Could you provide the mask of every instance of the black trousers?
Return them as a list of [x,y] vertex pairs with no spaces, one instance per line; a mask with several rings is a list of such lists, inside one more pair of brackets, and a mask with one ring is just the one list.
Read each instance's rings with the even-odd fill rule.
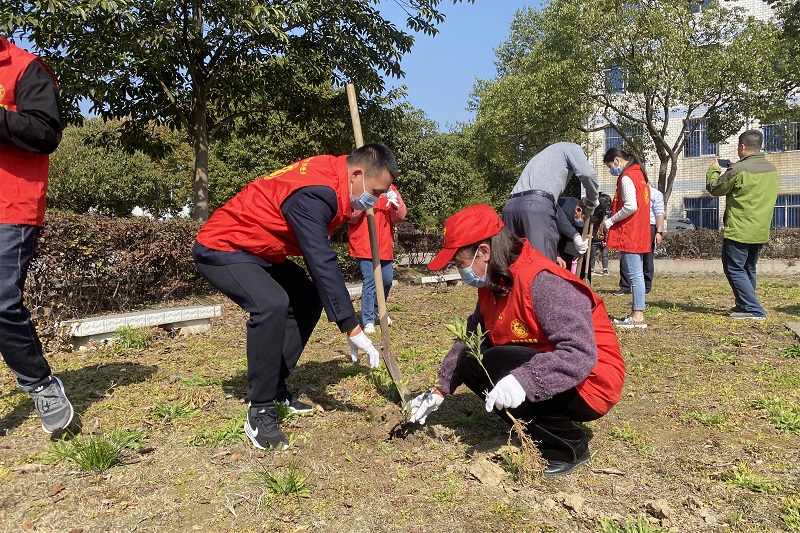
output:
[[248,401],[257,405],[290,398],[284,381],[293,370],[321,315],[322,305],[315,287],[302,268],[288,260],[283,263],[266,268],[253,263],[242,263],[218,266],[197,263],[197,268],[215,287],[250,314],[247,324],[247,357]]
[[[654,253],[656,229],[656,225],[651,225],[651,241],[650,252],[643,254],[643,269],[645,284],[645,290],[647,294],[651,291],[654,272]],[[631,287],[630,280],[622,262],[620,262],[620,281],[619,286],[621,291],[626,292],[631,292]]]
[[[598,419],[602,416],[596,412],[581,398],[576,389],[573,388],[544,401],[532,402],[526,399],[519,407],[509,410],[513,416],[527,422],[527,431],[546,460],[566,461],[571,462],[576,461],[588,448],[588,437],[584,431],[573,423],[573,421],[585,422]],[[540,352],[527,347],[517,346],[501,346],[487,349],[483,356],[483,363],[495,384],[514,369],[528,362]],[[494,387],[475,358],[464,355],[459,359],[457,371],[467,386],[484,400],[486,393]],[[504,411],[495,409],[496,413],[509,423],[511,422]]]
[[502,213],[502,220],[512,231],[516,236],[528,239],[532,247],[555,262],[557,255],[557,246],[559,238],[556,207],[551,200],[543,196],[533,194],[509,199],[504,206]]

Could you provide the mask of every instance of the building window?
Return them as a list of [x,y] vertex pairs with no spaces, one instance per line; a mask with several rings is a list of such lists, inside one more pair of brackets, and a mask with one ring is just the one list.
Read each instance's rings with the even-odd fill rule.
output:
[[627,82],[623,73],[617,65],[612,65],[611,68],[607,69],[605,73],[606,85],[610,94],[621,94],[627,92]]
[[711,0],[690,0],[690,8],[692,13],[697,13],[701,11],[707,7],[711,2]]
[[779,195],[777,199],[773,214],[771,227],[782,227],[795,228],[800,227],[800,194],[794,194],[792,195]]
[[718,145],[709,141],[707,133],[707,127],[702,119],[690,119],[686,121],[684,133],[687,137],[684,147],[684,157],[698,157],[706,155],[718,155]]
[[687,218],[689,218],[696,228],[719,229],[719,200],[715,197],[701,197],[699,198],[684,198],[684,208]]
[[[607,126],[604,131],[605,137],[605,150],[607,151],[612,148],[619,146],[627,151],[631,151],[624,146],[625,142],[622,136],[612,126]],[[639,139],[643,134],[643,129],[642,125],[636,125],[625,128],[625,135],[630,139]]]
[[800,123],[796,122],[786,122],[788,123],[766,125],[762,126],[764,137],[764,152],[768,153],[800,150]]

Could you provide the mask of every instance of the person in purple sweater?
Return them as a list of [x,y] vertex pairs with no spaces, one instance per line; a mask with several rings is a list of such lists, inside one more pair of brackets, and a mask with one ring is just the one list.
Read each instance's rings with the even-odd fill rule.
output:
[[585,422],[601,418],[620,400],[624,377],[624,363],[617,337],[602,300],[569,271],[559,267],[505,227],[497,214],[489,205],[476,205],[455,214],[445,223],[444,247],[429,265],[430,270],[441,270],[452,258],[464,282],[479,289],[476,310],[467,320],[467,332],[475,332],[479,323],[488,336],[482,347],[483,367],[467,353],[465,344],[457,340],[444,358],[438,373],[437,387],[412,399],[411,421],[424,424],[427,416],[439,408],[445,398],[463,383],[485,401],[485,408],[508,420],[506,411],[527,423],[527,430],[548,464],[543,473],[547,477],[567,474],[589,460],[588,437],[573,421]]

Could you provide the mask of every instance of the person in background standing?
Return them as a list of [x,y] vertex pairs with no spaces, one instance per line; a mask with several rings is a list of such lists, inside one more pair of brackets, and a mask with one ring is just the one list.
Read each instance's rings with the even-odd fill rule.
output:
[[[377,299],[366,211],[362,210],[355,210],[349,220],[348,229],[349,252],[351,256],[357,259],[363,278],[361,298],[361,316],[364,333],[369,334],[375,333],[375,323],[379,321]],[[407,212],[406,206],[396,187],[392,185],[390,190],[378,200],[373,209],[381,264],[381,272],[385,298],[387,299],[392,285],[393,275],[392,263],[394,256],[394,225],[404,220]],[[388,323],[391,324],[391,319],[387,315]]]
[[614,325],[625,328],[647,328],[643,313],[645,308],[644,294],[643,255],[650,250],[649,205],[649,188],[647,178],[637,158],[617,147],[608,150],[604,156],[603,160],[612,175],[617,176],[617,188],[612,207],[612,215],[605,220],[600,232],[601,236],[607,235],[607,246],[615,249],[619,252],[620,264],[624,264],[630,277],[632,288],[633,298],[631,314],[623,319],[614,319]]
[[608,251],[604,239],[600,237],[602,225],[604,221],[611,213],[612,200],[610,196],[601,192],[599,194],[599,204],[590,217],[590,221],[593,226],[592,245],[590,254],[590,264],[593,269],[599,254],[602,268],[602,272],[597,272],[593,270],[590,273],[604,276],[609,274],[608,269]]
[[598,195],[597,175],[581,147],[575,143],[561,142],[550,145],[536,155],[529,161],[511,192],[510,197],[502,211],[502,217],[504,221],[516,235],[528,239],[532,247],[552,260],[556,262],[559,235],[556,199],[562,194],[572,176],[577,176],[585,189],[587,201],[587,215],[591,213],[597,205]]
[[734,294],[735,307],[731,309],[730,317],[736,319],[752,319],[761,320],[766,318],[766,312],[760,303],[756,294],[756,266],[761,248],[769,240],[771,222],[778,191],[778,173],[776,168],[761,151],[763,135],[759,130],[747,130],[739,136],[738,153],[740,160],[732,165],[722,175],[718,159],[712,164],[706,175],[708,192],[714,196],[726,196],[726,207],[724,215],[722,258],[724,272]]
[[[651,247],[650,251],[643,256],[643,271],[645,286],[645,294],[650,294],[652,287],[652,282],[654,275],[654,257],[655,247],[661,243],[663,239],[663,232],[665,212],[663,194],[657,189],[648,184],[650,192],[650,217]],[[621,263],[620,268],[620,275],[619,290],[613,294],[619,296],[631,293],[631,287],[630,280],[625,269]]]

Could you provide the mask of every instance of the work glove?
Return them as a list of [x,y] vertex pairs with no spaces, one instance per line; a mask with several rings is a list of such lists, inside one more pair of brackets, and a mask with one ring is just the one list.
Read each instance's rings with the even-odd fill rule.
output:
[[434,391],[429,391],[418,396],[411,401],[411,409],[410,422],[417,422],[421,425],[424,425],[427,416],[437,410],[445,399],[441,395]]
[[395,208],[399,208],[399,203],[398,196],[394,189],[389,189],[389,190],[385,195],[389,204],[393,205]]
[[517,407],[525,400],[526,396],[525,392],[517,380],[513,375],[508,375],[497,382],[495,386],[488,394],[485,401],[485,407],[487,412],[491,412],[494,408],[500,409]]
[[579,255],[583,255],[588,249],[588,239],[584,240],[579,233],[573,238],[573,242],[577,251]]
[[359,348],[368,355],[368,364],[370,368],[378,368],[380,361],[379,353],[370,340],[362,330],[356,336],[348,336],[348,343],[349,345],[351,358],[354,363],[358,361],[358,354]]

